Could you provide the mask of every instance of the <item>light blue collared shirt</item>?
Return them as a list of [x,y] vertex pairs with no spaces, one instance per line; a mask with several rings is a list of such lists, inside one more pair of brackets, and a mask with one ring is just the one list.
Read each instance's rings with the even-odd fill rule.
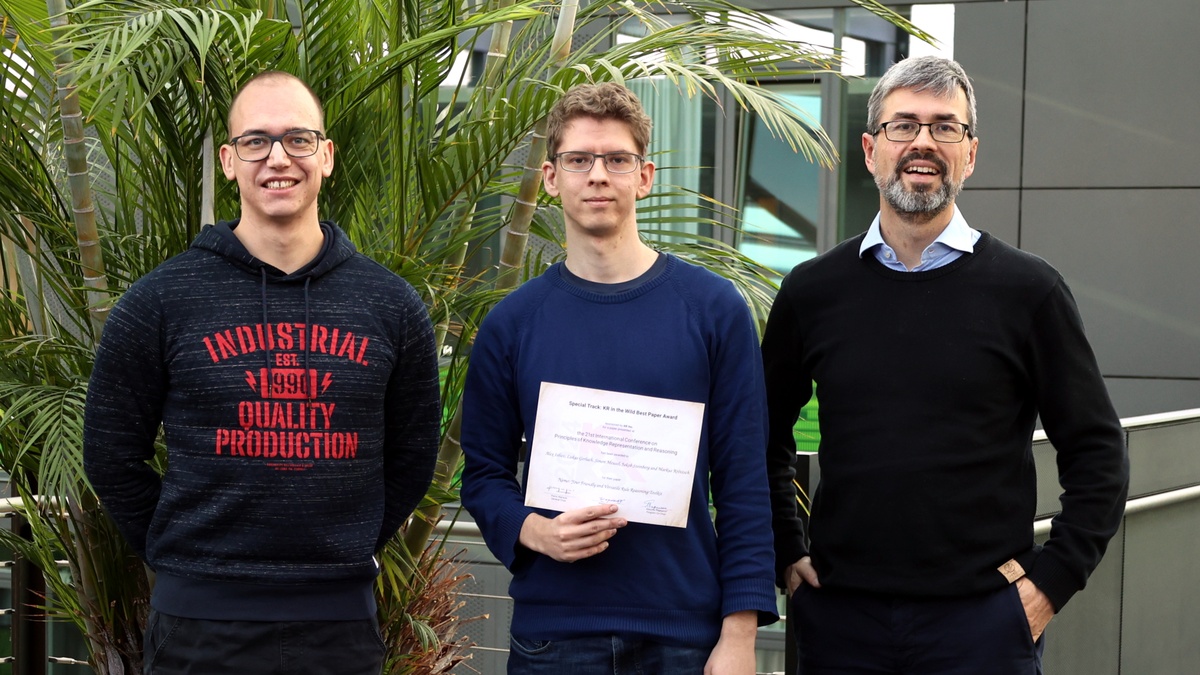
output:
[[881,233],[880,216],[876,215],[860,246],[859,254],[861,258],[872,247],[876,258],[884,266],[897,271],[928,271],[947,265],[960,257],[965,253],[972,253],[974,245],[982,234],[969,226],[955,204],[954,213],[950,222],[939,235],[922,253],[920,263],[910,270],[899,260],[895,250],[884,241]]

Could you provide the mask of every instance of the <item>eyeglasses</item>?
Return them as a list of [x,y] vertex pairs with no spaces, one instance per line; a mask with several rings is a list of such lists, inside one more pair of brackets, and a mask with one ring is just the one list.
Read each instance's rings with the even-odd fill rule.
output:
[[280,135],[275,135],[260,133],[248,133],[231,139],[229,144],[233,146],[237,155],[242,161],[255,162],[264,160],[270,155],[275,142],[279,142],[286,155],[296,158],[308,157],[316,153],[320,142],[324,137],[321,132],[313,130],[293,130]]
[[969,125],[960,122],[944,121],[929,123],[920,123],[909,120],[895,120],[880,124],[880,129],[889,141],[898,142],[907,142],[916,139],[922,127],[928,127],[934,140],[941,143],[958,143],[963,141],[969,130]]
[[629,152],[613,152],[601,154],[579,151],[560,152],[550,158],[553,161],[557,159],[561,168],[565,171],[582,173],[590,171],[593,167],[596,158],[602,158],[606,169],[609,173],[620,174],[627,174],[637,171],[645,157]]

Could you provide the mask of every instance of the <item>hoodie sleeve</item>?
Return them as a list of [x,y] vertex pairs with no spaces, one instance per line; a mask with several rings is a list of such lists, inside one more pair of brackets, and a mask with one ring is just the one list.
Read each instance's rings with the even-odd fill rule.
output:
[[154,456],[166,390],[166,380],[162,341],[162,312],[157,296],[146,285],[135,285],[117,303],[106,323],[89,383],[85,411],[83,447],[85,472],[101,502],[136,552],[145,560],[147,534],[161,493],[161,478],[148,463]]
[[425,307],[414,289],[405,283],[400,303],[404,309],[402,335],[398,345],[395,366],[388,383],[385,404],[386,418],[384,460],[385,484],[385,506],[383,522],[376,546],[376,552],[392,537],[420,503],[431,483],[437,456],[441,413],[436,348],[431,322]]

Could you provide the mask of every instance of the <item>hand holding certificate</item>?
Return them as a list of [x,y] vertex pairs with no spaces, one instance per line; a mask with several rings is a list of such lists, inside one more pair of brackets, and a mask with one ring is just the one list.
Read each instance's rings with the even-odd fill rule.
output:
[[531,445],[525,505],[562,511],[600,504],[618,504],[620,516],[634,522],[686,528],[705,404],[543,382],[540,390],[535,431]]

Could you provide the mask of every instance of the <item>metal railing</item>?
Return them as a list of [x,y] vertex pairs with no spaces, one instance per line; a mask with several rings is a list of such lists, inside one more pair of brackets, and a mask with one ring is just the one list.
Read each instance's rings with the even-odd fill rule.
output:
[[[1126,430],[1134,475],[1121,529],[1089,584],[1051,625],[1047,640],[1046,669],[1059,675],[1137,675],[1200,672],[1200,640],[1174,639],[1170,636],[1200,635],[1200,616],[1191,609],[1200,604],[1200,589],[1190,564],[1200,555],[1200,487],[1200,409],[1125,419],[1121,422]],[[14,576],[14,608],[0,608],[0,616],[13,617],[13,635],[24,635],[25,650],[15,643],[13,656],[0,657],[0,664],[11,664],[15,675],[45,675],[47,665],[88,666],[87,661],[45,654],[45,624],[32,605],[22,607],[19,597],[29,598],[29,587],[19,587],[19,574]],[[452,544],[467,550],[467,559],[480,570],[491,565],[490,585],[462,592],[462,598],[492,605],[509,603],[504,570],[483,545],[476,523],[461,519],[451,525],[439,524],[436,530]],[[1057,475],[1053,449],[1041,431],[1033,437],[1039,477],[1039,517],[1034,524],[1035,537],[1042,541],[1048,536],[1058,493],[1049,485]],[[507,641],[477,640],[475,670],[493,672],[484,663],[503,663]],[[506,612],[494,612],[475,626],[495,622],[487,631],[496,636],[507,635]],[[25,504],[18,498],[0,499],[0,518],[17,514]],[[1156,563],[1149,574],[1143,569],[1149,559]],[[1153,635],[1152,647],[1146,649],[1147,635]],[[0,567],[13,568],[17,563],[1,562]],[[1178,537],[1178,532],[1191,532],[1191,537]],[[1161,597],[1164,588],[1175,597]],[[782,644],[776,629],[774,643]]]
[[[1053,622],[1047,636],[1046,671],[1061,675],[1177,675],[1187,672],[1200,672],[1200,656],[1189,662],[1191,641],[1156,641],[1158,652],[1188,664],[1179,669],[1148,669],[1140,664],[1122,663],[1119,655],[1087,659],[1080,655],[1097,656],[1096,641],[1118,644],[1130,638],[1132,627],[1125,625],[1129,606],[1155,600],[1127,596],[1125,548],[1132,529],[1137,532],[1139,518],[1152,518],[1177,506],[1190,510],[1169,516],[1176,525],[1182,520],[1194,535],[1200,528],[1200,431],[1200,409],[1129,418],[1122,421],[1131,450],[1134,478],[1125,510],[1122,530],[1114,539],[1105,558],[1090,583]],[[1039,431],[1033,437],[1039,477],[1039,516],[1033,524],[1035,537],[1041,542],[1048,536],[1057,505],[1057,472],[1053,449],[1044,433]],[[477,524],[461,519],[450,528],[440,525],[438,532],[449,535],[456,544],[469,548],[477,566],[499,565],[482,546]],[[506,643],[498,641],[475,647],[482,662],[499,665],[492,669],[502,673]],[[1162,636],[1170,636],[1189,621],[1198,628],[1187,635],[1200,635],[1200,620],[1186,615],[1164,616],[1158,627]],[[479,593],[461,595],[491,602],[511,602],[499,583]],[[1145,475],[1147,466],[1168,461],[1172,468],[1151,478]],[[1181,588],[1194,588],[1200,597],[1200,587],[1190,573],[1178,579]],[[1159,447],[1152,437],[1166,430],[1177,432]],[[772,675],[785,675],[796,672],[790,658],[786,668]],[[818,475],[814,457],[809,470],[814,484]],[[1138,622],[1141,630],[1155,630],[1144,622]],[[790,653],[790,640],[782,648]],[[1190,560],[1200,560],[1199,550]]]

